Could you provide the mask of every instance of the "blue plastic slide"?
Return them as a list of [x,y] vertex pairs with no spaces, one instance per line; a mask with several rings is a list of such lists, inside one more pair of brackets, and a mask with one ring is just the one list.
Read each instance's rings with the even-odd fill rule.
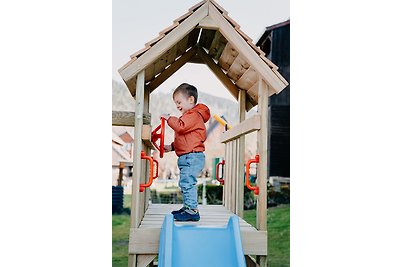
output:
[[246,266],[244,254],[240,235],[239,220],[236,215],[231,216],[226,227],[210,227],[191,225],[175,225],[173,215],[170,214],[165,216],[160,235],[158,262],[158,266],[163,267],[200,267],[227,266],[231,267],[238,266]]

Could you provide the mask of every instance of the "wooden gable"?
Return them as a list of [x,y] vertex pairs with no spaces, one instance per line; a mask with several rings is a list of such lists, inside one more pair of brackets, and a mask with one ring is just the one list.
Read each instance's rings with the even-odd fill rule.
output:
[[246,90],[246,110],[250,109],[258,103],[258,84],[259,78],[265,81],[272,90],[268,90],[272,94],[279,93],[289,84],[278,71],[278,67],[265,57],[265,53],[252,43],[252,39],[240,30],[240,26],[229,16],[227,12],[213,0],[208,0],[201,2],[189,9],[187,13],[176,19],[171,26],[160,32],[158,36],[144,45],[146,47],[131,55],[131,60],[118,70],[120,74],[134,98],[136,94],[136,80],[139,72],[145,69],[145,89],[151,92],[154,90],[177,71],[186,63],[191,62],[206,64],[234,97],[238,99],[240,90]]

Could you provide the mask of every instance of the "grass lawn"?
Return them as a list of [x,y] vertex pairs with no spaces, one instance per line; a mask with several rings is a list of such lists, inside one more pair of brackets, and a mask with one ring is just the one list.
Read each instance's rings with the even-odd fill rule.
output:
[[[290,261],[290,205],[285,205],[277,207],[268,208],[268,254],[268,267],[290,267]],[[112,215],[112,267],[127,267],[128,263],[128,247],[129,239],[130,217],[128,214]],[[256,210],[244,210],[244,218],[246,221],[254,226],[256,225]],[[130,196],[124,195],[124,207],[130,207]]]

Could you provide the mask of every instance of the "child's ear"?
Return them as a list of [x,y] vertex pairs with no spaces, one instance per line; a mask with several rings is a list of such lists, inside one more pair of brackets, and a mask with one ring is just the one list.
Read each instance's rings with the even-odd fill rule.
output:
[[189,98],[189,102],[190,104],[194,104],[195,101],[194,96],[190,96]]

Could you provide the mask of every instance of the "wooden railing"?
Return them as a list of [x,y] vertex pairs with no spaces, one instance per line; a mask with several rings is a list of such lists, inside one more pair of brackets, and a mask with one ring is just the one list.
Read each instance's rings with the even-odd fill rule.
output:
[[245,136],[247,134],[260,129],[260,115],[254,115],[254,116],[244,121],[222,134],[220,142],[225,143],[225,171],[224,176],[225,178],[223,192],[223,203],[227,209],[242,217],[243,215],[244,193],[244,158]]

